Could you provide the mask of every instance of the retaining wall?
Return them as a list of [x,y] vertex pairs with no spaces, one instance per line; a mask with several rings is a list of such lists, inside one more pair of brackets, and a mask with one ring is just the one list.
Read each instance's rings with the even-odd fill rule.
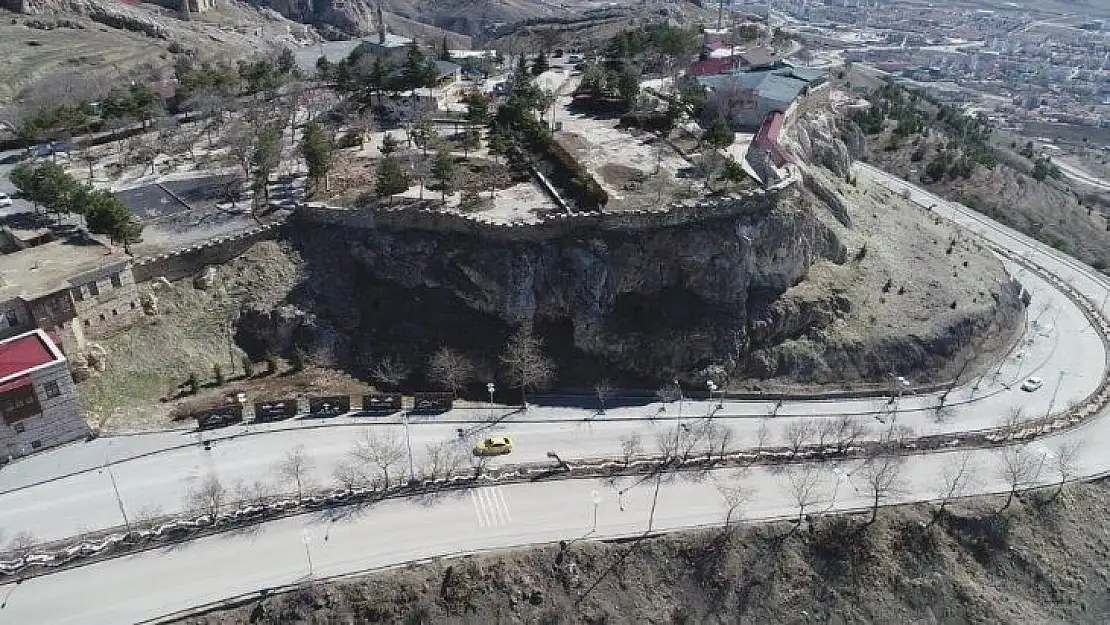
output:
[[763,189],[724,197],[681,201],[655,208],[603,212],[563,214],[552,215],[539,222],[525,223],[498,222],[478,214],[465,214],[445,209],[439,203],[426,200],[395,207],[371,207],[352,209],[315,204],[298,207],[295,217],[299,220],[320,224],[336,225],[352,228],[403,230],[410,229],[461,233],[504,240],[537,241],[560,237],[581,230],[615,230],[632,231],[671,227],[708,220],[768,211],[790,184],[772,189]]
[[284,224],[284,219],[264,225],[239,234],[216,238],[199,245],[189,247],[159,256],[138,258],[134,261],[133,270],[135,282],[140,283],[159,277],[164,277],[172,281],[194,275],[208,265],[224,263],[241,254],[257,242],[276,238]]

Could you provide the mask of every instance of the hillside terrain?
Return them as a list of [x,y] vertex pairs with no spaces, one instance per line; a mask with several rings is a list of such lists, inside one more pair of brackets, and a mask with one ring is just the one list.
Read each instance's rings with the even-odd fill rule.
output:
[[31,3],[30,13],[18,14],[0,10],[0,57],[9,61],[0,66],[0,120],[18,117],[21,99],[29,111],[45,103],[57,104],[61,96],[89,97],[93,101],[130,79],[154,80],[171,70],[179,53],[203,60],[234,60],[273,50],[275,46],[294,46],[314,35],[273,11],[229,2],[185,22],[174,12],[152,4],[124,4],[107,0],[87,0],[71,3],[47,1]]
[[[945,198],[962,203],[986,215],[1073,256],[1102,271],[1110,271],[1110,213],[1105,205],[1083,197],[1087,191],[1071,184],[1057,170],[1048,156],[1036,153],[1031,144],[1022,145],[1017,141],[1001,142],[983,125],[953,108],[939,106],[910,92],[885,86],[872,93],[870,111],[856,111],[843,130],[853,156],[914,182]],[[848,80],[860,81],[858,72],[850,72]]]
[[764,623],[928,623],[1097,624],[1110,620],[1110,593],[1105,582],[1110,574],[1110,530],[1102,512],[1110,502],[1110,486],[1104,481],[1072,487],[1050,503],[1051,494],[1030,494],[1001,511],[1002,499],[971,500],[950,508],[936,525],[928,527],[933,511],[925,504],[883,510],[874,526],[854,517],[819,517],[795,531],[793,524],[777,523],[673,534],[632,543],[578,542],[423,563],[343,581],[307,584],[296,590],[179,621],[192,625],[337,623],[476,624],[499,623],[589,624]]

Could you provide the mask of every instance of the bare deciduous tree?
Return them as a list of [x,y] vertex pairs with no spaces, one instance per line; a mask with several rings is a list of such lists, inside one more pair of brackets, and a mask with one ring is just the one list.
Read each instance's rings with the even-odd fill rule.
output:
[[663,458],[664,464],[681,463],[690,459],[702,440],[704,433],[704,428],[697,424],[680,423],[656,435],[656,446]]
[[664,382],[655,393],[657,398],[664,404],[663,408],[664,412],[667,404],[678,400],[681,396],[681,387],[673,381],[671,382]]
[[1034,453],[1028,450],[1025,445],[1006,446],[998,451],[998,474],[1006,483],[1009,487],[1007,499],[1000,512],[1007,509],[1019,492],[1036,482],[1042,471],[1045,459],[1043,455]]
[[727,506],[724,529],[726,533],[731,527],[735,515],[742,506],[749,501],[753,493],[752,489],[744,484],[749,475],[748,468],[733,470],[723,479],[716,481],[716,486]]
[[408,378],[411,372],[411,367],[402,358],[395,356],[386,356],[376,360],[369,370],[370,376],[377,382],[387,387],[394,388],[400,386],[403,381]]
[[332,473],[333,478],[344,488],[349,492],[353,492],[356,488],[368,483],[366,476],[360,465],[354,460],[346,459],[337,463]]
[[637,432],[633,432],[628,435],[621,438],[621,446],[622,460],[625,467],[629,466],[634,457],[643,453],[643,449],[642,436]]
[[723,459],[732,446],[735,432],[732,428],[717,421],[711,419],[707,419],[702,426],[701,436],[707,455],[707,460],[712,461],[715,457],[718,461]]
[[363,431],[363,437],[355,441],[349,454],[350,458],[364,466],[368,466],[376,471],[381,481],[382,488],[387,489],[392,485],[391,472],[397,465],[401,464],[405,456],[405,449],[404,444],[393,429],[377,428],[381,431],[376,434],[372,429],[368,428]]
[[473,362],[465,355],[449,347],[445,346],[436,351],[429,360],[429,376],[440,385],[457,397],[460,390],[474,379],[475,368]]
[[757,456],[761,453],[770,437],[770,429],[768,419],[765,418],[761,420],[759,429],[757,431],[754,449]]
[[34,536],[31,532],[25,530],[16,533],[12,537],[6,544],[4,552],[13,559],[19,560],[24,558],[32,552],[36,543]]
[[799,527],[804,520],[806,510],[818,502],[818,487],[821,477],[817,465],[810,463],[805,464],[789,467],[786,471],[789,493],[799,510],[797,521]]
[[470,454],[469,461],[474,478],[480,477],[484,472],[489,460],[489,456]]
[[613,396],[614,390],[609,379],[602,379],[595,384],[594,388],[596,396],[598,400],[598,405],[597,414],[605,414],[605,407],[608,400]]
[[249,484],[240,480],[235,485],[233,489],[233,495],[236,502],[241,505],[253,505],[257,506],[266,504],[272,494],[272,490],[269,485],[259,480],[255,480]]
[[252,180],[252,164],[254,149],[254,137],[257,131],[249,124],[241,120],[237,120],[232,122],[223,134],[228,146],[228,151],[234,162],[242,171],[243,180]]
[[802,419],[790,422],[785,428],[784,434],[787,445],[793,455],[798,455],[800,452],[812,438],[814,427],[809,420]]
[[427,445],[425,459],[423,467],[423,477],[432,480],[447,478],[455,474],[464,463],[464,454],[462,449],[457,445],[441,442]]
[[1000,420],[998,427],[1001,434],[1007,437],[1012,436],[1024,428],[1028,420],[1021,406],[1012,406],[1003,416]]
[[213,520],[218,517],[220,511],[226,503],[227,493],[226,489],[215,474],[209,474],[199,485],[187,491],[187,501],[189,509],[206,516]]
[[857,417],[845,414],[840,416],[833,422],[832,439],[837,454],[844,454],[859,441],[866,434],[866,429]]
[[153,529],[157,523],[164,515],[163,509],[159,506],[155,505],[146,505],[131,513],[131,523],[135,530],[146,530]]
[[1056,500],[1063,490],[1067,482],[1075,478],[1078,473],[1078,465],[1079,455],[1082,444],[1082,438],[1071,441],[1061,442],[1055,449],[1053,456],[1053,464],[1060,477],[1057,488],[1049,500],[1051,502]]
[[955,457],[955,461],[946,463],[943,473],[943,485],[938,494],[939,504],[933,514],[928,526],[933,526],[943,517],[947,506],[954,498],[961,496],[969,484],[973,474],[973,468],[972,457],[970,453],[964,452]]
[[306,451],[304,445],[298,445],[286,453],[282,459],[275,465],[274,470],[281,479],[295,482],[298,502],[302,500],[304,483],[309,478],[309,474],[313,466],[313,461]]
[[871,500],[871,515],[866,524],[871,525],[876,521],[878,509],[881,503],[900,492],[902,485],[901,472],[903,465],[904,457],[887,451],[880,446],[877,453],[867,459],[861,469]]
[[555,378],[555,364],[544,354],[542,339],[536,336],[530,324],[524,324],[510,338],[501,356],[501,362],[506,368],[513,383],[521,389],[523,406],[527,408],[526,394],[528,390],[543,388]]

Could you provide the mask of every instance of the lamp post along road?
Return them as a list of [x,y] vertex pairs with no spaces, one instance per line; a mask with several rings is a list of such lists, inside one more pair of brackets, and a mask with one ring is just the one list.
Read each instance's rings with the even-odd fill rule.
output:
[[131,534],[132,528],[127,515],[125,505],[123,501],[113,472],[110,466],[106,465],[105,467],[109,475],[116,501],[118,506],[128,534]]
[[311,555],[310,544],[313,538],[312,532],[304,529],[301,536],[301,542],[304,544],[308,568],[308,575],[311,580],[314,576],[314,570]]
[[596,490],[592,490],[593,514],[593,519],[591,533],[596,533],[597,529],[597,524],[598,508],[601,500],[599,492]]
[[678,422],[680,426],[682,423],[683,401],[684,400],[682,388],[680,384],[678,378],[673,381],[678,392]]
[[410,470],[409,475],[410,480],[415,477],[413,456],[409,426],[408,412],[402,412],[402,422],[404,426],[409,465]]
[[1059,377],[1048,406],[1045,416],[1046,418],[1050,416],[1055,404],[1060,386],[1064,377],[1068,371],[1064,370],[1060,372]]
[[489,382],[486,386],[489,396],[489,411],[490,415],[489,418],[491,422],[494,418],[494,395],[496,388],[494,382]]

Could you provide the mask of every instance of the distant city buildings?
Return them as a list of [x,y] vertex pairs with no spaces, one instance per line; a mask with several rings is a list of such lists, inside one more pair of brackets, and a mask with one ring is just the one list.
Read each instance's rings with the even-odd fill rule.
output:
[[915,81],[917,85],[960,102],[959,90],[972,95],[979,105],[1012,127],[1043,123],[1054,123],[1110,128],[1110,34],[1101,22],[1077,16],[1042,19],[1029,7],[1004,6],[976,10],[942,5],[917,5],[861,0],[784,0],[774,4],[775,14],[786,18],[789,28],[802,32],[813,47],[842,51],[843,60],[868,63],[896,77]]

